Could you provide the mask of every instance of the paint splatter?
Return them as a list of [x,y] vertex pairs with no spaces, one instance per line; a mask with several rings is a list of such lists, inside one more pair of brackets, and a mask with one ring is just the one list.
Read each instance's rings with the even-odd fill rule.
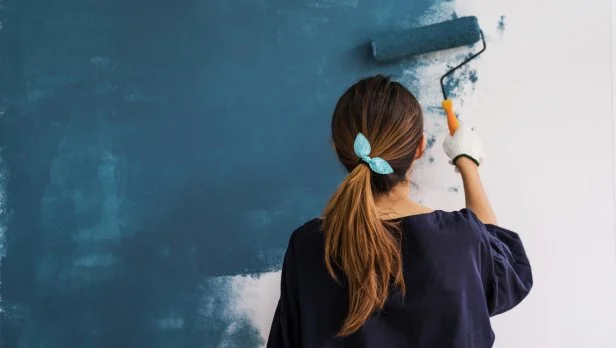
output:
[[436,142],[436,136],[435,134],[431,134],[427,136],[427,140],[426,149],[428,149],[428,150],[432,148]]
[[472,84],[473,90],[475,85],[475,84],[478,80],[477,70],[474,70],[474,69],[470,71],[469,76],[469,80]]
[[432,156],[431,155],[428,159],[429,164],[430,163],[434,163],[435,162],[435,158]]
[[459,187],[451,186],[453,187],[449,187],[448,190],[450,192],[459,192]]
[[501,15],[499,20],[498,22],[497,29],[500,33],[504,32],[506,26],[505,19],[506,21],[506,17],[505,15]]
[[471,67],[472,62],[462,67],[457,71],[450,78],[445,81],[445,90],[449,98],[458,98],[468,92],[470,87],[470,91],[474,91],[478,80],[478,71],[472,68]]

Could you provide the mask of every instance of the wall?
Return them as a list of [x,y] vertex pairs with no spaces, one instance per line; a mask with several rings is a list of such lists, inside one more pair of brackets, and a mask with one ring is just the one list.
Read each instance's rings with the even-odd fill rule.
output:
[[0,0],[0,180],[0,234],[6,238],[1,251],[2,347],[256,347],[264,343],[277,297],[281,256],[292,229],[317,214],[343,174],[328,145],[330,111],[341,92],[357,78],[378,72],[394,74],[420,97],[426,113],[426,131],[432,146],[416,172],[417,198],[437,208],[456,209],[463,204],[459,179],[446,163],[440,147],[445,128],[439,105],[438,76],[468,51],[463,49],[426,56],[389,66],[380,66],[371,61],[366,43],[372,33],[399,27],[426,24],[460,15],[477,15],[488,38],[488,51],[450,83],[463,121],[478,127],[489,154],[482,172],[502,224],[520,232],[527,245],[536,276],[535,290],[519,308],[494,319],[498,347],[613,347],[616,342],[616,262],[614,232],[614,138],[611,105],[609,2],[540,1],[334,0],[149,1],[146,5],[138,1]]
[[[491,155],[484,170],[487,187],[493,198],[501,221],[522,233],[533,262],[536,283],[532,295],[516,310],[494,320],[498,347],[612,347],[616,345],[616,315],[614,195],[614,141],[611,82],[610,35],[610,5],[608,1],[585,3],[570,1],[522,2],[503,4],[502,10],[507,16],[507,29],[499,45],[476,66],[482,77],[474,105],[467,104],[467,112],[474,114]],[[474,10],[483,13],[481,3]]]

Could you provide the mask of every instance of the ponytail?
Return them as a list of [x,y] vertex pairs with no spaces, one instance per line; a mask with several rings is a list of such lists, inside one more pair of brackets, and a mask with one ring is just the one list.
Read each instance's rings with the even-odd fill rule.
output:
[[358,164],[348,175],[331,198],[324,211],[322,227],[325,235],[325,263],[330,276],[337,280],[336,268],[343,271],[348,283],[349,299],[348,314],[337,336],[347,336],[360,329],[373,312],[382,309],[389,295],[391,280],[396,288],[404,294],[405,286],[403,275],[400,237],[392,232],[399,232],[398,226],[392,222],[381,220],[377,211],[371,181],[373,175],[368,165]]

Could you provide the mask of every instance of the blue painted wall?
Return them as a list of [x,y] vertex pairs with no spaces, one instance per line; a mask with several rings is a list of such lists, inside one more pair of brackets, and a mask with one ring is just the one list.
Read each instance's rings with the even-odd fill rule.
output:
[[[399,66],[377,66],[371,59],[367,41],[372,34],[404,25],[413,25],[435,0],[150,0],[0,0],[0,139],[2,164],[10,176],[6,184],[10,217],[6,245],[7,254],[1,264],[3,315],[0,325],[3,347],[83,348],[94,347],[217,347],[225,314],[220,313],[220,323],[197,320],[205,277],[254,273],[278,268],[291,230],[305,220],[317,215],[342,175],[329,144],[329,120],[337,97],[356,79],[376,72],[399,74]],[[237,347],[252,347],[258,344],[257,332],[246,324],[237,333]],[[161,326],[155,319],[170,313],[181,319]]]

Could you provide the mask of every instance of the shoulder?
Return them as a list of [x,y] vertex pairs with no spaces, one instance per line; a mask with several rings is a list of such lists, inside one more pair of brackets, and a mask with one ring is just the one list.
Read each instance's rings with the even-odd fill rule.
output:
[[321,224],[322,219],[317,218],[309,220],[300,226],[295,229],[291,234],[289,242],[290,246],[294,246],[298,244],[304,244],[309,242],[313,242],[322,239]]
[[464,208],[459,210],[447,212],[442,212],[441,215],[443,219],[447,222],[454,224],[461,224],[463,225],[468,224],[472,225],[476,224],[480,222],[478,218],[469,208]]
[[434,224],[436,229],[443,233],[456,236],[458,238],[465,239],[471,241],[478,241],[484,238],[485,230],[485,226],[470,209],[465,208],[455,211],[435,211],[434,216]]
[[315,260],[321,260],[323,253],[323,247],[324,237],[321,228],[321,219],[316,218],[306,222],[294,230],[290,236],[288,243],[285,259],[287,262],[291,260],[295,263],[304,265]]
[[323,240],[323,235],[321,231],[321,219],[315,218],[305,222],[305,223],[294,229],[290,236],[288,243],[288,249],[296,250],[299,248],[304,249],[312,245],[321,245]]
[[446,230],[451,231],[471,241],[476,242],[487,243],[495,238],[500,239],[520,240],[519,235],[515,232],[493,224],[485,224],[469,209],[465,208],[457,211],[447,212],[439,212],[438,220],[438,225],[441,230]]

